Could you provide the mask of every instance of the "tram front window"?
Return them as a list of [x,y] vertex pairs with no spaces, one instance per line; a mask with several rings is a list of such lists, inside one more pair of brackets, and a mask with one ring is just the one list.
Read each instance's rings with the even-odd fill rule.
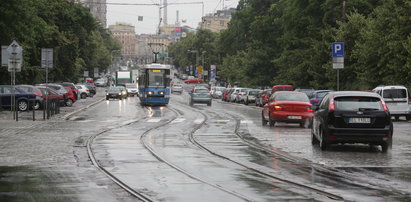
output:
[[149,74],[149,78],[148,83],[149,87],[163,87],[165,86],[164,77],[164,71],[162,70],[151,70]]

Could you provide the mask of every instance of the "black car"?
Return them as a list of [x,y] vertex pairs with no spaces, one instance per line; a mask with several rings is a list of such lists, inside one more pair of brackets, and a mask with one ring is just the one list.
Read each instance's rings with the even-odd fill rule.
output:
[[311,134],[312,144],[319,143],[321,150],[325,150],[330,144],[343,143],[363,143],[373,145],[381,145],[383,153],[392,146],[393,126],[391,119],[390,113],[382,98],[377,94],[368,92],[352,91],[341,91],[337,92],[329,92],[324,98],[318,108],[314,113]]
[[122,100],[122,99],[124,96],[120,88],[116,87],[110,87],[110,88],[106,90],[106,100],[109,100],[111,98],[116,98]]
[[[16,105],[19,111],[24,111],[28,110],[30,105],[29,103],[31,103],[35,100],[36,96],[21,89],[16,87],[14,87],[14,92],[16,101]],[[0,85],[0,107],[6,108],[10,108],[12,103],[11,100],[13,93],[13,87],[9,85]]]

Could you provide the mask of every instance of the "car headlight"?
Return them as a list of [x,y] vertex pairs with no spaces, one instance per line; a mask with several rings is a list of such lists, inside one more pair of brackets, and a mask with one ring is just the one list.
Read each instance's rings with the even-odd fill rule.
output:
[[119,95],[122,95],[122,93],[119,93]]
[[125,90],[124,92],[123,90],[122,94],[126,94]]
[[107,96],[110,94],[106,93]]

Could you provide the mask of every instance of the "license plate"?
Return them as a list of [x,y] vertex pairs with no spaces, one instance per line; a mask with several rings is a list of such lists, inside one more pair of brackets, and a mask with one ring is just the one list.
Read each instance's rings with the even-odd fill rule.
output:
[[303,118],[300,116],[288,116],[288,119],[291,119],[298,120]]
[[371,123],[371,119],[369,118],[349,118],[349,123],[367,123],[367,124]]

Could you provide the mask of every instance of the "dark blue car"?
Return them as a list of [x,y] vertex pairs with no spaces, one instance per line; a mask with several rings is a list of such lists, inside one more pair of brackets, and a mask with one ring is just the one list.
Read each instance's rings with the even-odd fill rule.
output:
[[311,98],[310,97],[310,102],[313,106],[317,107],[321,102],[322,100],[328,92],[330,92],[333,90],[318,90],[314,91]]
[[[17,108],[21,111],[25,111],[29,109],[29,107],[35,98],[35,95],[31,93],[26,92],[20,88],[14,87],[14,90]],[[11,100],[13,92],[13,87],[10,85],[0,85],[0,107],[5,108],[10,108],[11,106]]]

